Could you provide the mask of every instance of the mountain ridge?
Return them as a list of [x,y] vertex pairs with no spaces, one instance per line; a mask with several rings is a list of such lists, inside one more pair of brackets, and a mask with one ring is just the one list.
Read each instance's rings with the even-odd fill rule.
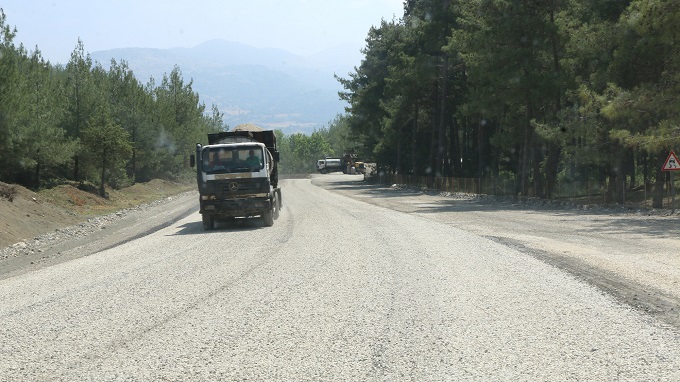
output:
[[255,123],[265,128],[280,129],[286,134],[301,133],[308,134],[327,125],[339,114],[343,114],[346,103],[339,99],[338,92],[343,90],[333,75],[346,76],[361,60],[359,52],[352,59],[349,46],[338,46],[305,58],[278,48],[257,48],[241,43],[223,40],[209,40],[191,48],[122,48],[92,52],[89,56],[106,68],[112,59],[118,62],[125,61],[134,74],[143,83],[147,83],[152,76],[157,84],[178,65],[185,82],[193,81],[192,87],[209,109],[213,103],[224,115],[224,121],[231,127],[244,123]]

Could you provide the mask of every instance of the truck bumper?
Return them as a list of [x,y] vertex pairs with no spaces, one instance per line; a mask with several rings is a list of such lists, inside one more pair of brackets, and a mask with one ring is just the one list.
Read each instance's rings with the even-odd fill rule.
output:
[[241,198],[239,199],[217,200],[200,200],[200,213],[212,215],[216,219],[222,218],[241,217],[260,215],[267,211],[272,209],[270,198]]

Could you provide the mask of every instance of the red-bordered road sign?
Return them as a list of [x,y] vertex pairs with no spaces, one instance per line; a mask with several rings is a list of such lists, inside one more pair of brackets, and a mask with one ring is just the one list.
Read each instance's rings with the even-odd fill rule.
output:
[[678,158],[674,152],[672,151],[671,150],[662,168],[662,171],[680,171],[680,162]]

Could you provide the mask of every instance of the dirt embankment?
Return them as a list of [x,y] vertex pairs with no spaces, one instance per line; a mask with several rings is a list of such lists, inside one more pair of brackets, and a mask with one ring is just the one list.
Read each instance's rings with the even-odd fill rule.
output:
[[198,200],[193,185],[156,180],[121,190],[111,192],[108,198],[102,198],[70,186],[64,186],[36,193],[16,186],[12,197],[0,200],[0,227],[4,228],[0,250],[0,280],[88,255],[113,247],[163,228],[196,211],[198,207]]
[[70,185],[63,185],[50,189],[34,192],[21,186],[1,184],[3,188],[12,188],[13,192],[6,192],[7,196],[0,197],[0,249],[9,246],[22,243],[47,233],[85,221],[89,218],[103,215],[160,199],[194,189],[194,185],[158,180],[154,180],[146,183],[139,183],[133,186],[120,190],[108,190],[109,198],[104,198]]
[[[77,214],[58,207],[48,202],[45,197],[20,186],[14,186],[16,192],[11,201],[6,198],[0,198],[0,248],[20,243],[56,229],[74,224],[83,219]],[[78,189],[66,190],[62,187],[61,190],[73,194],[74,198],[78,198]]]

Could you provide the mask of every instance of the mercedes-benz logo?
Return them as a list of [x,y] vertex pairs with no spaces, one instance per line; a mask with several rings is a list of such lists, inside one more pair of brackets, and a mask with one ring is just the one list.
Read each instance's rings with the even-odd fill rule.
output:
[[232,191],[237,191],[239,187],[238,183],[236,182],[231,182],[229,185],[229,190]]

